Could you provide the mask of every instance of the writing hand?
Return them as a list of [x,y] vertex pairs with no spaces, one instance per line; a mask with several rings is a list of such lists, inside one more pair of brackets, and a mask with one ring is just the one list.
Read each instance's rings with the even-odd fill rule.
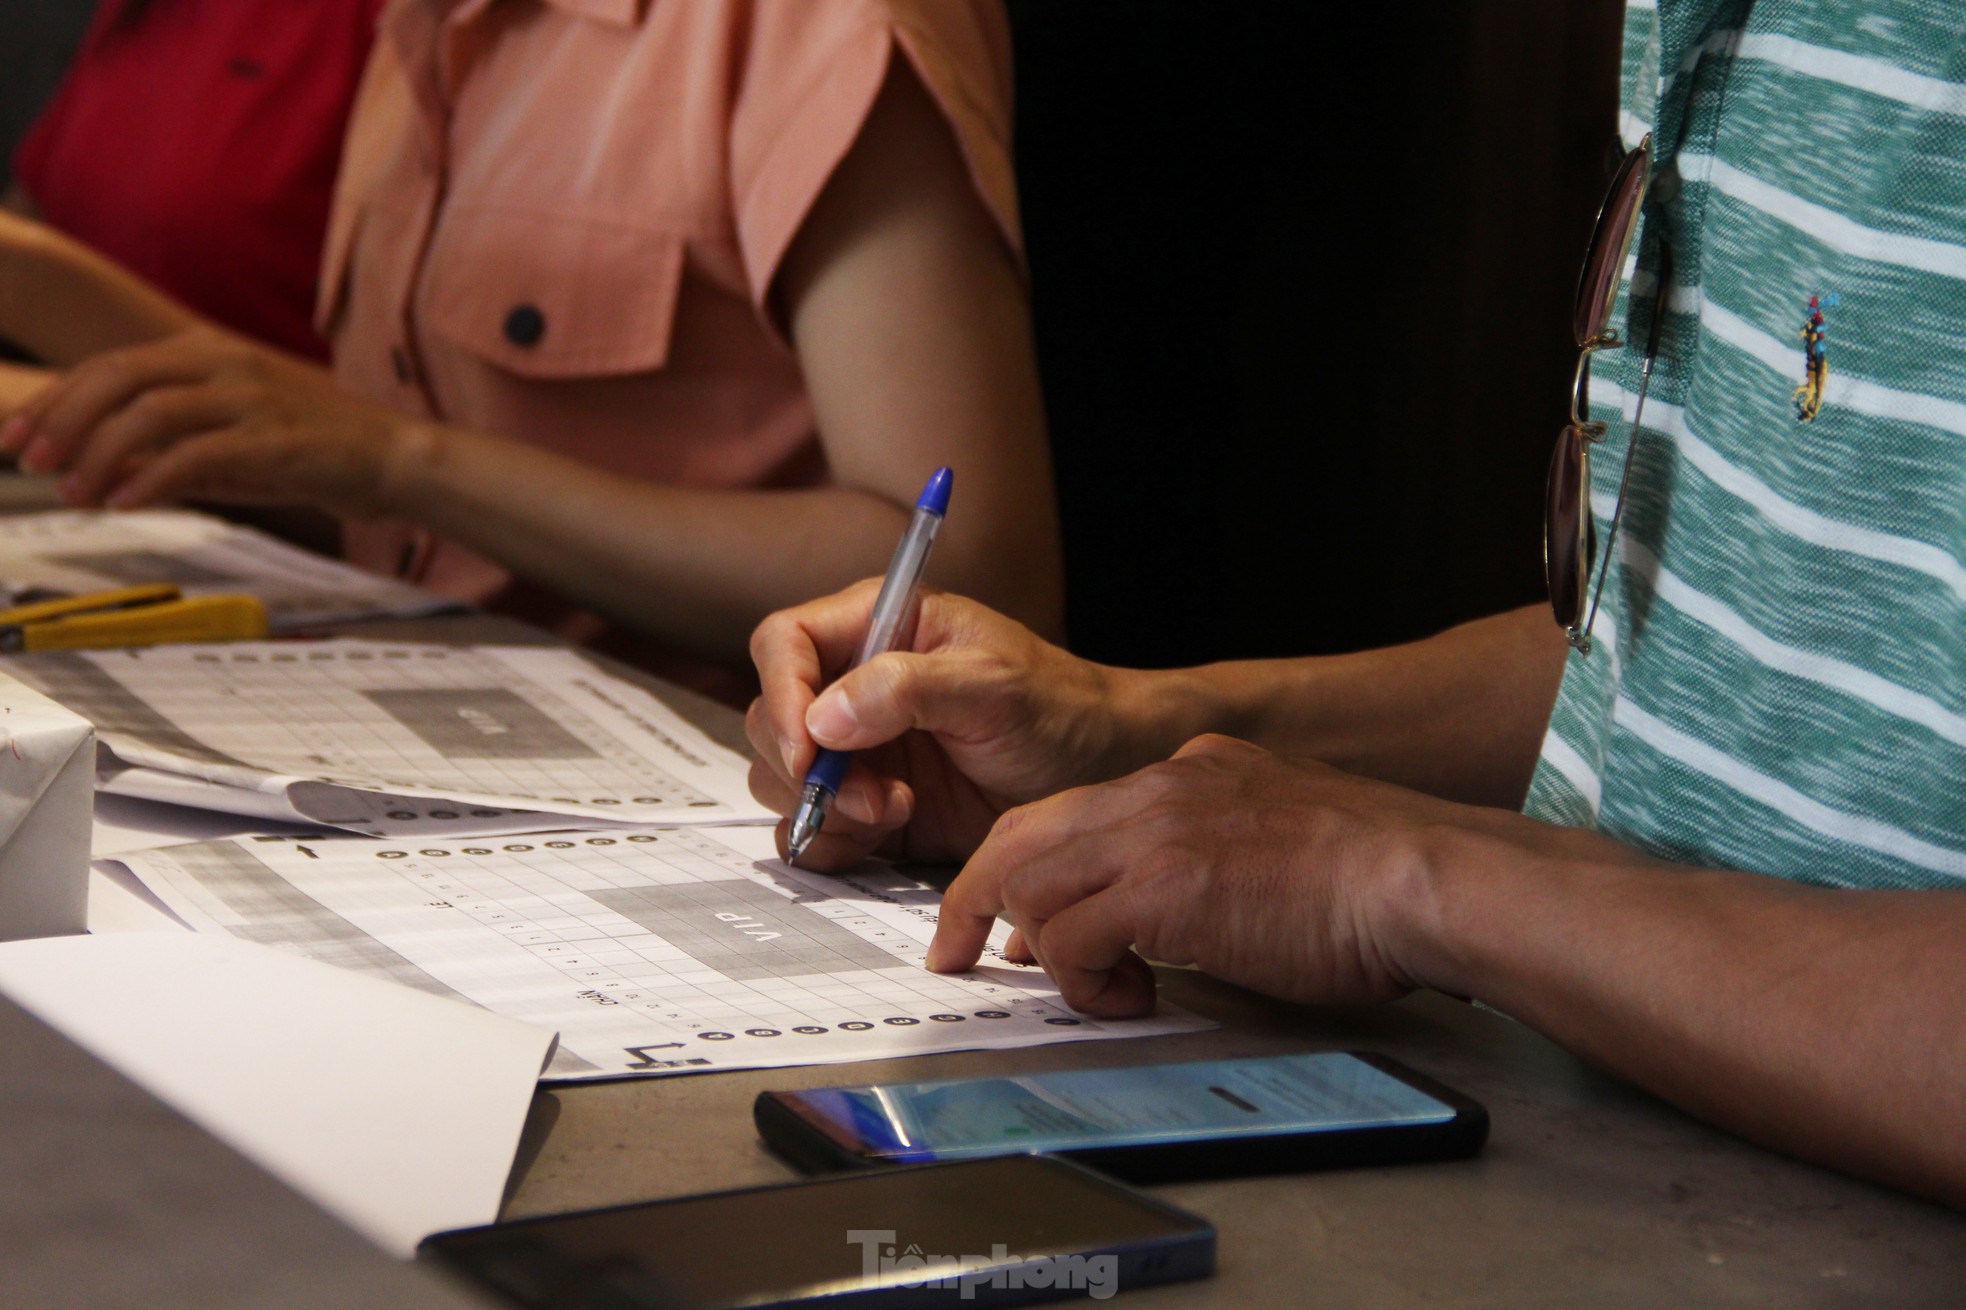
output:
[[832,596],[772,615],[755,632],[750,646],[763,687],[746,720],[755,754],[750,787],[760,801],[788,815],[797,804],[799,785],[819,745],[857,753],[823,829],[801,861],[812,868],[844,868],[874,851],[925,860],[956,861],[969,853],[1008,806],[1122,770],[1114,762],[1125,750],[1119,730],[1123,688],[1135,675],[1077,659],[988,608],[949,594],[924,592],[913,633],[903,646],[831,682],[854,658],[879,587],[874,579]]

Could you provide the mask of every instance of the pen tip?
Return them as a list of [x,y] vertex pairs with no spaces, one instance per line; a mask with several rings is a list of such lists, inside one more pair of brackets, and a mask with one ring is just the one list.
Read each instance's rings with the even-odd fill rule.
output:
[[794,819],[790,826],[787,837],[787,848],[786,863],[795,864],[802,856],[808,848],[815,833],[815,827],[806,814],[802,813]]

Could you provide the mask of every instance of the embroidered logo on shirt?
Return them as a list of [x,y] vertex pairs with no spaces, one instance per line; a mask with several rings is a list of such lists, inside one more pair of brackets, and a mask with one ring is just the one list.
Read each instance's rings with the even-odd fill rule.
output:
[[1841,301],[1834,292],[1826,296],[1811,296],[1800,332],[1804,348],[1804,383],[1793,392],[1792,399],[1797,422],[1813,421],[1820,413],[1827,376],[1827,328],[1823,309],[1836,308]]

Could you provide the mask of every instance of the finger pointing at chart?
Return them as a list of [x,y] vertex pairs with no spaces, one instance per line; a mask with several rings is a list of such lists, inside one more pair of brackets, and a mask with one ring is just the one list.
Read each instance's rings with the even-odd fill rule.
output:
[[1347,1003],[1396,997],[1416,983],[1402,962],[1404,889],[1420,868],[1421,835],[1441,824],[1482,814],[1320,766],[1288,762],[1246,742],[1202,736],[1167,760],[1113,782],[1070,791],[1006,813],[948,889],[928,963],[937,971],[960,971],[975,964],[995,918],[1008,920],[1072,1006],[1102,1018],[1141,1014],[1154,1008],[1154,980],[1143,959],[1186,965],[1267,993],[1310,1002]]

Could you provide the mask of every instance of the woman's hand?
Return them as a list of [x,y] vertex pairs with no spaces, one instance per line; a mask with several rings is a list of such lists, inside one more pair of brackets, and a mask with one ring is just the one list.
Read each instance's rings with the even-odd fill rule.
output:
[[214,328],[199,326],[150,343],[93,356],[33,398],[0,429],[0,448],[18,454],[26,472],[62,475],[60,493],[73,506],[131,508],[189,499],[248,504],[303,504],[353,518],[391,513],[392,470],[408,448],[437,439],[434,428],[342,393],[326,371]]

